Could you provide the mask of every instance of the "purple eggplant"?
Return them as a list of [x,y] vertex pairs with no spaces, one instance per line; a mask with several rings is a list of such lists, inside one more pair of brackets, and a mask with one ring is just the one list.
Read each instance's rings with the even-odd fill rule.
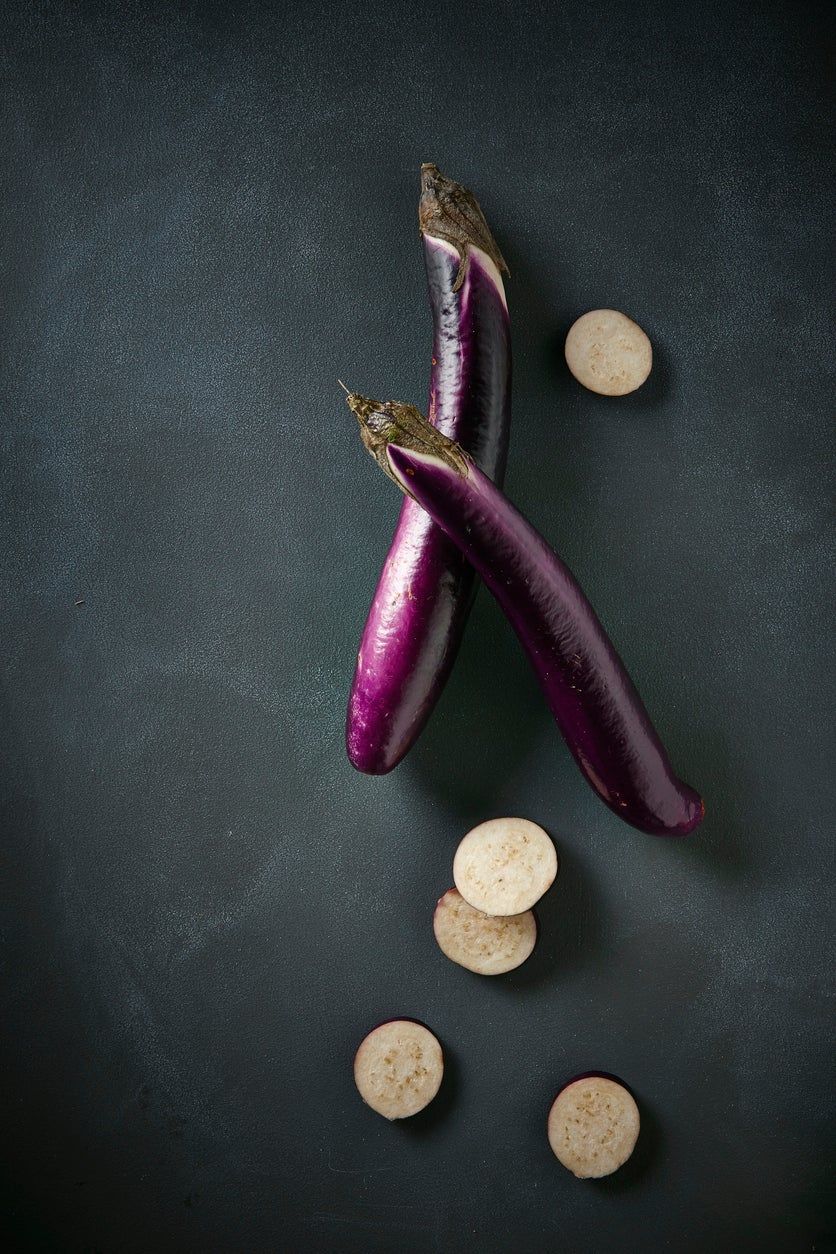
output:
[[685,835],[699,825],[705,809],[699,795],[676,776],[642,702],[605,631],[573,575],[532,526],[459,446],[430,426],[414,407],[349,395],[348,402],[359,421],[364,444],[388,475],[444,530],[488,586],[520,638],[564,738],[590,786],[617,815],[644,832],[661,835]]
[[[398,764],[420,734],[446,682],[456,656],[475,587],[475,574],[456,546],[415,502],[406,498],[375,594],[361,640],[347,714],[346,741],[348,756],[358,771],[383,774]],[[429,422],[465,448],[485,474],[501,483],[505,469],[510,409],[510,333],[501,270],[507,269],[474,196],[430,165],[422,166],[419,214],[434,332],[429,399]]]

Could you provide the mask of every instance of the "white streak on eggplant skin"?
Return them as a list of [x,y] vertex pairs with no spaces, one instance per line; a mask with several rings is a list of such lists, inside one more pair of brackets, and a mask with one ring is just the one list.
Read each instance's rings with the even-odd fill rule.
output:
[[[507,300],[503,282],[500,272],[492,258],[481,249],[476,246],[472,246],[469,253],[470,257],[470,265],[478,265],[493,284],[499,295],[506,313],[508,312]],[[434,247],[449,254],[453,258],[460,260],[459,250],[447,241],[425,233],[424,239]]]
[[[409,455],[411,460],[424,463],[429,466],[433,466],[442,471],[448,471],[452,474],[454,473],[441,459],[434,455],[425,454],[410,448]],[[390,454],[391,445],[386,450],[388,463],[394,477],[407,495],[411,496],[409,476],[399,471],[393,463]]]

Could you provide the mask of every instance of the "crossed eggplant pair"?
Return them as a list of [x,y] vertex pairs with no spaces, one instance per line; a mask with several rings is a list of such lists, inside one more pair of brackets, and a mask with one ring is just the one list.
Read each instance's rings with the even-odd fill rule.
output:
[[678,778],[630,677],[579,584],[565,564],[501,491],[507,453],[511,371],[510,328],[501,271],[507,269],[474,196],[430,165],[423,166],[419,212],[434,329],[428,421],[413,406],[348,394],[366,448],[407,496],[362,636],[347,717],[347,747],[350,760],[361,771],[377,774],[392,770],[419,736],[451,671],[472,599],[475,574],[481,576],[518,635],[560,729],[587,782],[616,815],[650,834],[682,836],[701,823],[705,808],[698,793]]

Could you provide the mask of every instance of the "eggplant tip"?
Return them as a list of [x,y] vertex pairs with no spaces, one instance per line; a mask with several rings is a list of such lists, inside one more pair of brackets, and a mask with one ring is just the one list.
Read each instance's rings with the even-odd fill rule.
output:
[[701,824],[705,816],[706,808],[704,799],[697,795],[689,808],[689,815],[676,834],[683,836],[689,835],[697,829]]
[[437,191],[439,184],[444,178],[439,169],[434,163],[425,162],[421,164],[420,170],[421,178],[421,190],[423,196]]

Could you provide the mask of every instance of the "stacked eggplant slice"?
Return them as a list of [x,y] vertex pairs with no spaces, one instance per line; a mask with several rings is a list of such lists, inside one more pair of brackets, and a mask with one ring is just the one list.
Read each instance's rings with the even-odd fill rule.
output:
[[538,924],[532,908],[552,885],[559,870],[556,849],[544,829],[529,820],[512,817],[487,820],[468,832],[459,845],[453,861],[454,888],[447,891],[437,902],[433,922],[434,934],[441,951],[452,961],[479,975],[501,975],[517,968],[531,955],[538,937]]
[[428,419],[411,405],[348,394],[365,447],[405,495],[400,520],[379,581],[360,646],[347,717],[347,749],[352,763],[362,772],[383,773],[395,767],[418,737],[448,679],[460,642],[478,573],[498,602],[526,652],[560,731],[589,785],[613,812],[640,831],[680,837],[696,829],[705,810],[699,794],[678,778],[625,667],[580,586],[563,561],[502,492],[510,409],[510,331],[501,271],[506,267],[474,196],[429,165],[423,167],[419,210],[434,327]]

